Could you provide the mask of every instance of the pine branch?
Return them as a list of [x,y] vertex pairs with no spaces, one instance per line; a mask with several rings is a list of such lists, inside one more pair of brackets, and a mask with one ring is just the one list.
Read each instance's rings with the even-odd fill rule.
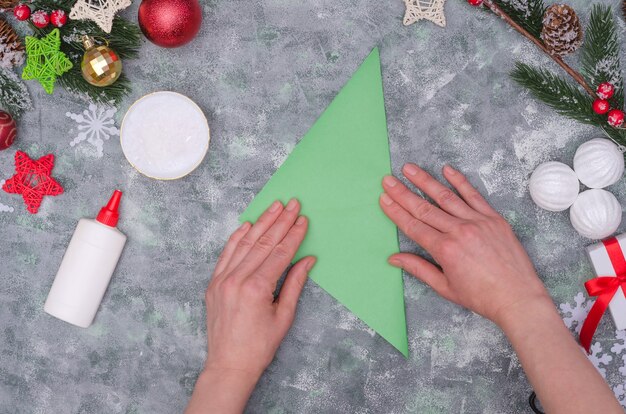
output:
[[508,24],[521,34],[532,42],[553,60],[574,79],[577,83],[583,87],[587,93],[595,99],[596,95],[593,89],[588,84],[582,75],[570,67],[561,57],[551,53],[551,51],[547,48],[539,37],[535,37],[521,25],[512,19],[497,3],[498,0],[484,0],[483,4],[497,16],[503,19]]
[[586,94],[573,84],[546,70],[534,67],[517,61],[515,67],[510,76],[522,86],[528,89],[536,98],[552,108],[560,114],[586,124],[597,126],[603,129],[607,135],[622,145],[626,145],[626,134],[624,130],[614,128],[607,124],[606,117],[595,113],[592,108],[593,98]]
[[131,84],[123,72],[115,83],[107,87],[96,87],[86,82],[83,77],[79,66],[74,66],[71,70],[58,79],[58,83],[71,93],[75,95],[88,97],[95,103],[117,106],[122,100],[126,96],[132,91]]
[[526,30],[534,37],[539,40],[543,25],[543,17],[546,10],[546,7],[543,0],[530,0],[526,1],[514,0],[493,0],[508,16]]
[[32,103],[29,92],[25,85],[12,70],[4,69],[0,68],[0,107],[7,111],[16,119],[20,118],[24,111],[32,109]]
[[[141,33],[139,27],[134,23],[116,16],[113,21],[111,33],[107,33],[102,30],[93,22],[89,20],[77,20],[69,19],[66,25],[61,30],[62,43],[61,49],[73,63],[74,67],[58,79],[58,83],[74,94],[87,96],[95,102],[117,105],[131,90],[131,83],[123,73],[113,85],[102,88],[91,85],[84,80],[80,69],[80,65],[85,51],[81,39],[82,35],[88,35],[96,39],[97,43],[108,42],[108,46],[116,52],[123,60],[133,58],[138,55],[141,44]],[[33,0],[33,9],[41,9],[49,11],[60,9],[69,12],[77,0]],[[39,29],[31,25],[38,37],[47,35],[53,28]]]
[[609,82],[615,87],[615,93],[611,103],[613,107],[623,108],[624,102],[623,82],[619,59],[619,47],[617,31],[611,8],[603,5],[594,5],[591,12],[585,34],[585,40],[581,49],[580,61],[581,65],[581,73],[595,89],[600,83]]

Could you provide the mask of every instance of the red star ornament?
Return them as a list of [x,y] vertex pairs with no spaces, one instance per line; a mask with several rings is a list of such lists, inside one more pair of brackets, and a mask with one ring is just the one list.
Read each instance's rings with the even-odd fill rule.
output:
[[18,194],[22,195],[28,211],[32,214],[36,214],[40,206],[44,196],[55,196],[63,193],[63,188],[56,180],[51,177],[52,170],[54,167],[54,154],[49,154],[44,156],[37,160],[32,160],[29,155],[21,151],[17,151],[15,155],[15,164],[16,174],[4,183],[3,190],[8,193]]

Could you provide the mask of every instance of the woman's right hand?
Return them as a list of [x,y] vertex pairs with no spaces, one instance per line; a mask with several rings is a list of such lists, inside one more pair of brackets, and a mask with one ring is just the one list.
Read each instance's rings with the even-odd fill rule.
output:
[[414,164],[406,164],[402,172],[414,185],[437,203],[438,207],[412,192],[393,176],[383,178],[384,193],[380,197],[381,207],[400,229],[432,255],[441,268],[414,254],[400,253],[390,256],[389,262],[404,269],[429,285],[442,296],[490,319],[501,327],[516,351],[522,365],[546,412],[574,414],[583,413],[624,413],[611,390],[595,368],[588,360],[563,323],[549,295],[539,279],[529,258],[508,224],[485,200],[461,173],[448,166],[444,168],[444,176],[457,191],[460,197]]
[[424,193],[436,202],[438,206],[432,204],[410,190],[392,175],[383,178],[384,193],[380,196],[380,204],[384,212],[405,234],[431,254],[440,268],[421,257],[407,253],[394,254],[389,259],[390,264],[402,268],[430,286],[443,297],[501,324],[507,313],[515,309],[522,309],[532,302],[548,303],[553,307],[550,297],[539,279],[527,254],[508,224],[486,201],[461,173],[448,166],[444,167],[443,174],[448,181],[458,192],[459,196],[414,164],[406,164],[403,169],[404,176]]

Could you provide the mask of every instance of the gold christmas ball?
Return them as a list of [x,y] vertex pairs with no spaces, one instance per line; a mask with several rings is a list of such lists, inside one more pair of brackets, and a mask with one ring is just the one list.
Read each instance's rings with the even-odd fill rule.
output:
[[105,87],[114,83],[120,77],[122,70],[122,63],[118,55],[112,49],[105,45],[95,46],[92,41],[85,41],[86,50],[81,63],[82,74],[85,80],[92,85],[99,87]]

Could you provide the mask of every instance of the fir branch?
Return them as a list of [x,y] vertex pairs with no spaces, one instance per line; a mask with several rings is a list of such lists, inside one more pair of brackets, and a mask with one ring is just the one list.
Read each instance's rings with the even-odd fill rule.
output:
[[619,47],[617,31],[611,8],[603,5],[594,5],[591,12],[585,34],[585,40],[581,49],[580,61],[582,73],[592,87],[596,88],[600,83],[609,82],[615,87],[614,97],[611,101],[613,107],[623,108],[624,102],[623,80],[622,78],[619,57]]
[[30,95],[25,85],[12,70],[4,69],[0,68],[0,107],[10,113],[15,119],[19,119],[25,110],[26,111],[32,109],[32,103]]
[[497,16],[503,19],[508,24],[517,31],[532,42],[545,53],[564,70],[591,96],[595,99],[596,95],[593,89],[588,84],[584,77],[567,64],[561,57],[554,54],[549,50],[540,38],[534,36],[519,23],[517,22],[502,9],[496,2],[503,0],[484,0],[483,4]]
[[84,95],[95,103],[117,106],[122,100],[126,96],[132,91],[131,84],[123,72],[115,83],[106,87],[96,87],[86,82],[82,76],[80,65],[74,67],[58,79],[58,83],[71,93],[78,96]]
[[614,128],[607,124],[606,117],[595,113],[592,108],[593,98],[581,90],[577,86],[546,70],[534,67],[517,61],[515,67],[510,76],[518,83],[529,90],[536,98],[552,108],[560,114],[586,124],[598,126],[604,130],[607,135],[621,145],[626,145],[626,134],[624,130]]
[[543,25],[543,17],[546,10],[546,7],[543,0],[529,0],[525,1],[519,0],[493,0],[508,16],[526,30],[533,36],[539,40]]
[[[137,57],[141,44],[141,33],[138,25],[120,17],[116,16],[113,21],[111,33],[104,32],[95,22],[88,20],[77,20],[69,19],[66,25],[61,30],[62,43],[61,49],[73,63],[73,68],[57,79],[60,84],[74,94],[87,96],[95,102],[116,105],[131,91],[131,83],[123,73],[117,81],[112,85],[102,88],[91,85],[84,80],[80,69],[82,58],[85,51],[81,39],[84,34],[95,38],[97,43],[105,43],[118,54],[122,60]],[[77,0],[33,0],[34,9],[41,9],[49,11],[60,9],[68,14]],[[42,29],[30,25],[38,37],[47,35],[53,28],[49,27]]]

